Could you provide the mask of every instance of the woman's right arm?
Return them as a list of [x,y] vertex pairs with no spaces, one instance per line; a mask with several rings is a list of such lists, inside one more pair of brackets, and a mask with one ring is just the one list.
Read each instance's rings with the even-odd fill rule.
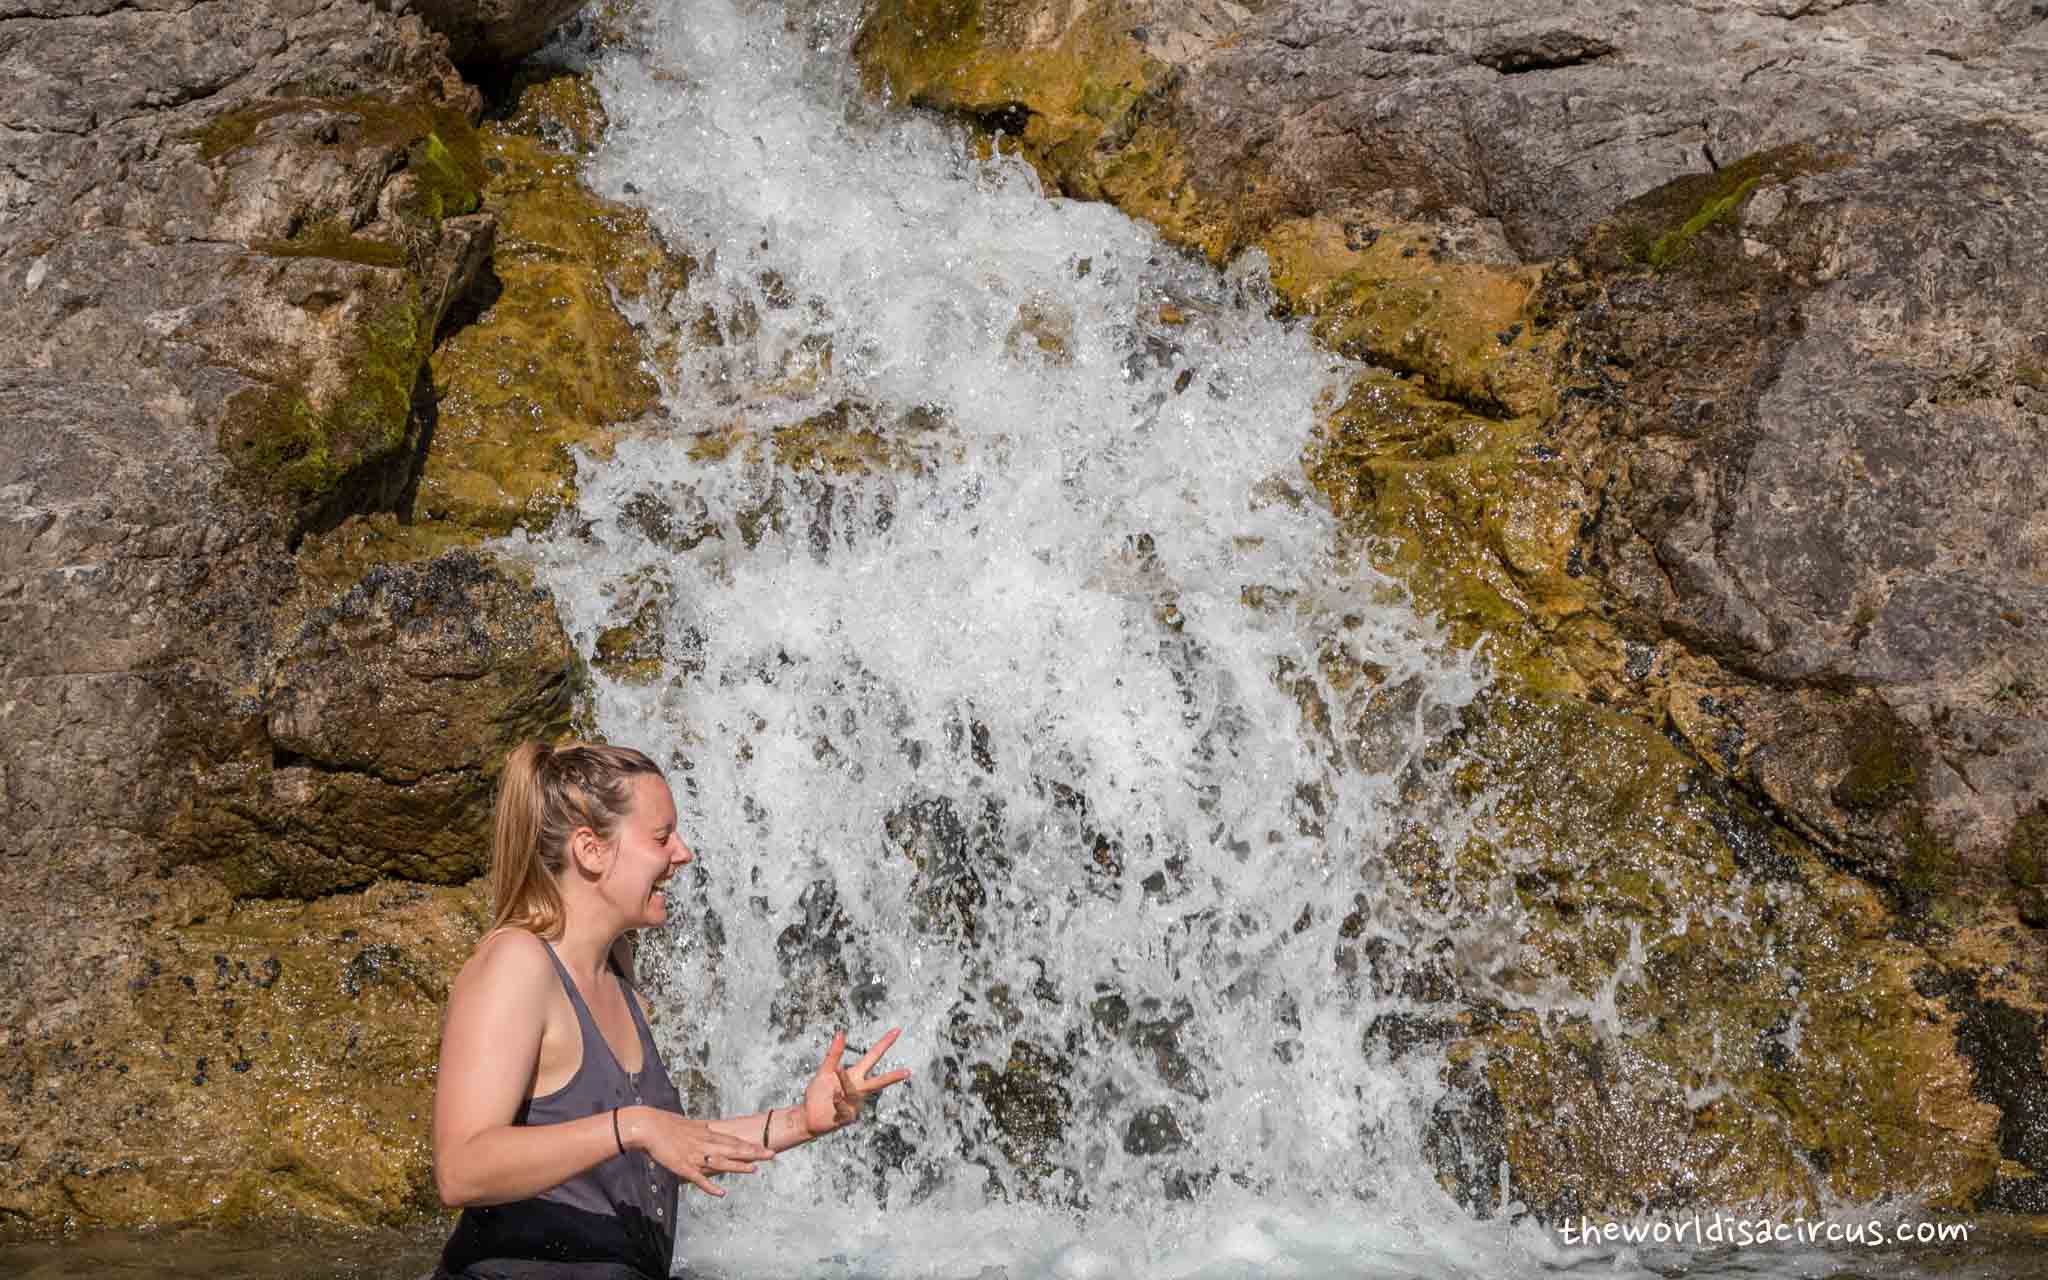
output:
[[559,982],[541,941],[522,931],[507,930],[486,939],[458,977],[450,995],[436,1085],[433,1130],[435,1179],[440,1198],[449,1207],[506,1203],[532,1197],[619,1153],[620,1145],[641,1146],[682,1177],[714,1195],[724,1194],[707,1177],[708,1172],[751,1172],[751,1161],[771,1155],[765,1148],[712,1132],[705,1123],[636,1106],[548,1126],[514,1125],[513,1120],[533,1081],[550,1004]]
[[509,929],[486,939],[462,970],[452,988],[443,1029],[433,1117],[434,1166],[437,1189],[444,1204],[453,1207],[494,1204],[528,1198],[591,1167],[615,1151],[608,1113],[561,1125],[516,1127],[512,1122],[534,1078],[553,989],[559,985],[539,938]]

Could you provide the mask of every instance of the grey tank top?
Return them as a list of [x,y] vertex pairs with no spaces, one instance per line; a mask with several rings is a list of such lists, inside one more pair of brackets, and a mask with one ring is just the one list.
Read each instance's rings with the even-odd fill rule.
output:
[[[522,1202],[464,1210],[442,1256],[442,1274],[476,1279],[555,1277],[579,1280],[622,1280],[632,1276],[667,1277],[672,1264],[680,1214],[679,1179],[644,1153],[628,1150]],[[681,1113],[681,1100],[664,1067],[631,985],[609,965],[625,996],[641,1046],[641,1071],[629,1074],[618,1061],[553,946],[542,939],[575,1012],[582,1039],[581,1061],[571,1080],[553,1092],[527,1101],[513,1119],[516,1125],[543,1125],[575,1120],[637,1104]]]

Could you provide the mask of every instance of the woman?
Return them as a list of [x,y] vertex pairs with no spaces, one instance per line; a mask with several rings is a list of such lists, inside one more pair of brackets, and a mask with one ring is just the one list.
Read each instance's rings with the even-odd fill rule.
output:
[[798,1104],[711,1122],[685,1117],[620,959],[625,931],[666,922],[665,880],[694,856],[677,832],[675,804],[655,763],[633,749],[581,744],[554,749],[529,741],[508,759],[498,793],[492,872],[495,923],[453,985],[444,1028],[433,1121],[436,1182],[443,1203],[464,1208],[436,1275],[472,1280],[529,1277],[623,1280],[668,1276],[676,1238],[680,1180],[721,1197],[714,1175],[755,1172],[755,1163],[852,1123],[866,1098],[909,1077],[905,1069],[870,1078],[872,1067],[899,1034],[892,1029],[850,1069],[841,1066],[846,1036],[838,1033]]

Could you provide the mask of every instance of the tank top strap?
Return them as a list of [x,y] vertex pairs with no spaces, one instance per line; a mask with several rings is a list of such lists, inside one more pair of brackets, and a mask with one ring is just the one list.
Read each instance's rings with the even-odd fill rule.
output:
[[607,1048],[607,1043],[590,1010],[571,975],[548,940],[543,938],[543,943],[567,994],[578,1020],[586,1050],[584,1056],[586,1063],[590,1056],[588,1049],[593,1045]]
[[623,991],[642,1046],[643,1072],[649,1064],[659,1064],[659,1059],[655,1039],[650,1025],[645,1018],[636,987],[614,960],[610,966],[617,978]]

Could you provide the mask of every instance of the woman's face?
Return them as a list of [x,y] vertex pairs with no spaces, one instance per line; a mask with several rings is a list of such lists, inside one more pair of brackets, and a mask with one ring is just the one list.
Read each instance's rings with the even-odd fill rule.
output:
[[678,833],[676,808],[664,778],[642,773],[631,778],[632,803],[617,832],[617,852],[608,881],[615,899],[624,908],[629,928],[665,924],[668,912],[663,882],[694,856]]

